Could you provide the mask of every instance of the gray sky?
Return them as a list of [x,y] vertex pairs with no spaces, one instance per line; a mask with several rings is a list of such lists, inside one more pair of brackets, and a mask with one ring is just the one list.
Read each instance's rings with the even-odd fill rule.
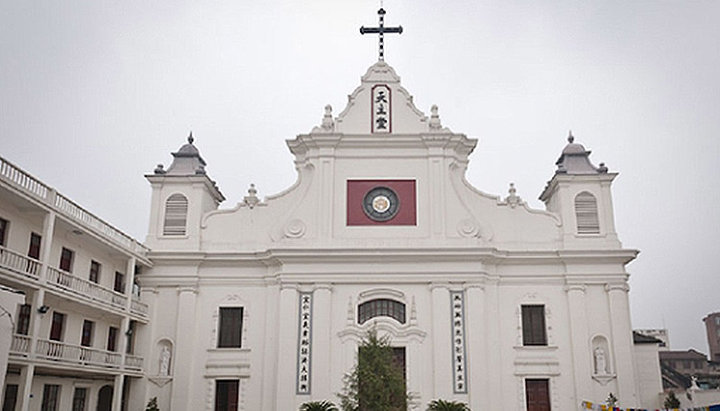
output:
[[[591,159],[621,173],[613,188],[618,232],[625,246],[643,251],[629,267],[634,328],[669,327],[672,348],[708,350],[701,317],[720,308],[719,289],[720,175],[717,164],[720,159],[720,12],[719,1],[472,1],[386,0],[386,25],[402,24],[405,33],[386,37],[386,61],[394,67],[422,111],[437,103],[444,126],[480,139],[468,172],[468,180],[484,192],[505,195],[511,180],[531,206],[543,208],[537,197],[550,177],[569,130],[593,153]],[[143,177],[158,163],[170,164],[170,152],[178,149],[191,129],[211,175],[228,198],[224,208],[239,202],[252,181],[263,196],[283,190],[295,181],[292,159],[283,141],[318,125],[328,102],[338,114],[369,65],[376,61],[377,36],[361,36],[357,28],[377,24],[377,1],[318,0],[210,1],[5,1],[0,5],[0,154],[53,186],[98,215],[142,241],[147,229],[150,189]]]

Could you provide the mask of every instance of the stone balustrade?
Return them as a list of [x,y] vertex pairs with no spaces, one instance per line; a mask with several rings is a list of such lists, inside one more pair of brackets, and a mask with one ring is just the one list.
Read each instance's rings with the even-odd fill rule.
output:
[[66,197],[58,193],[29,174],[0,156],[0,179],[31,197],[54,209],[59,214],[111,241],[125,249],[135,253],[143,255],[148,251],[146,247],[124,233],[83,208]]
[[127,301],[127,297],[121,294],[90,281],[53,267],[48,267],[47,274],[47,284],[49,287],[58,288],[101,303],[109,305],[120,310],[124,309],[125,305]]
[[39,277],[41,262],[13,251],[1,246],[0,247],[0,267],[7,269],[13,272],[13,273],[28,277],[36,281]]

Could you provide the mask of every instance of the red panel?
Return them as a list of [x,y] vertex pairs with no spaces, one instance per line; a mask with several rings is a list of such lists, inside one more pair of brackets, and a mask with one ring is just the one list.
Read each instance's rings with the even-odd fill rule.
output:
[[[407,225],[412,226],[416,225],[416,180],[347,180],[347,226],[374,225]],[[367,192],[376,187],[386,187],[392,190],[397,194],[399,201],[399,209],[395,217],[387,221],[380,222],[370,219],[365,213],[363,209],[363,199]]]

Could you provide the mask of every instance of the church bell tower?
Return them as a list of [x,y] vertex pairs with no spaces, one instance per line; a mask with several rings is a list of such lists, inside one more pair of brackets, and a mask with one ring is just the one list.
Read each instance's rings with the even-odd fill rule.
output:
[[200,244],[200,225],[203,214],[217,209],[219,204],[225,199],[216,184],[205,172],[206,163],[194,143],[194,139],[191,132],[186,143],[176,152],[172,153],[173,161],[167,171],[160,163],[153,173],[145,176],[152,186],[151,215],[146,243],[150,248],[165,249],[197,249]]

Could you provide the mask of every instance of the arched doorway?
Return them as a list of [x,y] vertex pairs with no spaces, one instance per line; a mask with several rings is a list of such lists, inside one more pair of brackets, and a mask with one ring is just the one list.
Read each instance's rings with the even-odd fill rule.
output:
[[99,390],[97,406],[96,411],[111,411],[112,407],[113,391],[113,387],[110,385],[105,385]]

